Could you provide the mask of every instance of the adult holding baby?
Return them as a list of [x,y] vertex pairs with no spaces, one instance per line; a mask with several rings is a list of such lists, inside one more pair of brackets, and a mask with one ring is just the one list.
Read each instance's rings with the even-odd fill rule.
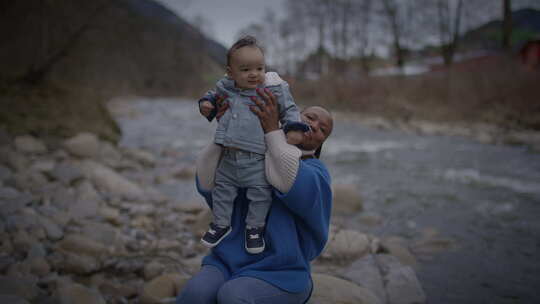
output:
[[[273,188],[272,203],[267,218],[267,227],[265,231],[266,249],[262,252],[253,256],[241,248],[244,241],[245,218],[248,212],[248,201],[245,192],[241,190],[235,200],[231,223],[232,231],[203,259],[201,270],[188,281],[177,299],[177,304],[196,303],[218,303],[222,304],[239,303],[305,303],[309,299],[313,286],[311,278],[310,262],[320,254],[327,241],[332,201],[330,176],[325,166],[318,158],[322,144],[332,132],[333,121],[329,112],[320,107],[309,107],[301,112],[301,120],[309,126],[310,130],[302,135],[300,144],[294,145],[288,144],[283,130],[279,128],[279,117],[276,98],[269,90],[257,89],[259,98],[252,98],[256,105],[249,107],[260,120],[266,145],[265,162],[266,178]],[[206,147],[197,160],[197,189],[211,208],[215,173],[219,161],[221,148],[215,142]]]

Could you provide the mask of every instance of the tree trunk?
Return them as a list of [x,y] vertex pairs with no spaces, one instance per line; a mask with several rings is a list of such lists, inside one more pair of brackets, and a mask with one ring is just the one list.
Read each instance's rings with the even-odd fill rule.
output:
[[404,51],[401,44],[401,33],[400,28],[398,24],[397,8],[395,3],[392,3],[388,0],[383,0],[382,2],[384,6],[385,11],[389,21],[393,38],[393,46],[396,58],[396,63],[399,68],[402,68],[404,64]]
[[502,42],[502,48],[506,50],[510,50],[511,46],[512,24],[511,0],[503,0],[503,9]]

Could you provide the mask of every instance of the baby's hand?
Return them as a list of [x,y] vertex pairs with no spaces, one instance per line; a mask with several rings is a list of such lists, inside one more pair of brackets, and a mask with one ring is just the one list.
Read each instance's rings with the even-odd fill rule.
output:
[[200,112],[203,116],[207,117],[211,114],[215,107],[214,107],[210,101],[206,100],[200,102]]
[[303,132],[301,131],[290,131],[286,133],[286,135],[287,143],[291,145],[296,145],[301,143],[303,139]]

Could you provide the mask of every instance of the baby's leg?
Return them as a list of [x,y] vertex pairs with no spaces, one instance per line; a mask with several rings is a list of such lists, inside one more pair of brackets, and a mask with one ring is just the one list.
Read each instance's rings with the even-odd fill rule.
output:
[[252,254],[257,254],[265,250],[264,231],[266,218],[270,208],[272,196],[272,191],[270,186],[262,185],[264,186],[255,186],[249,187],[246,191],[246,197],[249,201],[248,212],[246,219],[245,244],[246,251]]
[[219,164],[215,178],[215,186],[212,192],[212,208],[213,220],[208,230],[201,239],[202,244],[208,247],[213,247],[219,244],[231,231],[231,220],[234,207],[234,201],[238,192],[238,186],[236,182],[235,170],[233,166],[235,164],[231,161],[229,153],[225,153]]
[[255,186],[249,187],[246,191],[246,197],[249,202],[248,213],[246,217],[246,225],[249,227],[264,227],[265,225],[267,215],[271,205],[272,195],[272,191],[270,185],[264,185],[262,186]]
[[272,189],[266,180],[264,162],[264,155],[259,155],[252,152],[248,163],[242,171],[242,185],[246,187],[246,198],[249,202],[248,211],[246,218],[245,247],[248,252],[254,254],[262,252],[265,248],[264,235],[264,228],[267,216],[272,200]]

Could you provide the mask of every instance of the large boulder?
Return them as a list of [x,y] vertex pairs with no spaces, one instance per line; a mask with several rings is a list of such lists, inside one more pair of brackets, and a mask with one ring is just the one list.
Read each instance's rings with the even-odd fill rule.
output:
[[86,132],[82,132],[73,137],[67,139],[64,143],[65,148],[73,155],[79,157],[91,158],[97,156],[99,152],[100,143],[98,137],[94,134]]
[[189,278],[176,274],[165,274],[155,278],[151,281],[145,284],[141,292],[140,297],[140,304],[155,304],[162,303],[161,301],[164,299],[174,298],[179,292]]
[[25,136],[19,136],[15,138],[15,146],[17,151],[24,153],[32,153],[39,154],[47,152],[47,148],[46,147],[42,141],[32,136],[28,135],[23,135]]
[[142,199],[144,194],[141,187],[109,168],[99,163],[89,160],[83,161],[81,167],[86,176],[100,189],[113,196],[117,196],[129,199]]
[[381,300],[382,303],[386,303],[387,299],[386,292],[381,272],[373,255],[369,254],[356,261],[348,268],[344,275],[344,277],[368,289]]
[[67,283],[62,285],[57,289],[58,294],[57,296],[60,304],[105,304],[106,302],[100,293],[100,292],[94,289],[91,289],[83,285],[74,283]]
[[357,231],[343,229],[332,235],[324,251],[323,256],[326,258],[338,260],[347,260],[362,256],[370,251],[370,241],[366,235]]
[[351,282],[339,278],[324,274],[316,274],[318,273],[312,275],[314,286],[313,292],[309,304],[325,304],[329,303],[336,304],[382,304],[383,302],[379,299],[368,289]]
[[426,303],[426,295],[412,267],[403,265],[399,261],[396,257],[388,254],[382,254],[375,256],[382,273],[389,304],[419,304]]
[[333,200],[333,212],[352,214],[359,212],[363,209],[363,201],[358,190],[357,186],[350,184],[336,184],[332,186]]

